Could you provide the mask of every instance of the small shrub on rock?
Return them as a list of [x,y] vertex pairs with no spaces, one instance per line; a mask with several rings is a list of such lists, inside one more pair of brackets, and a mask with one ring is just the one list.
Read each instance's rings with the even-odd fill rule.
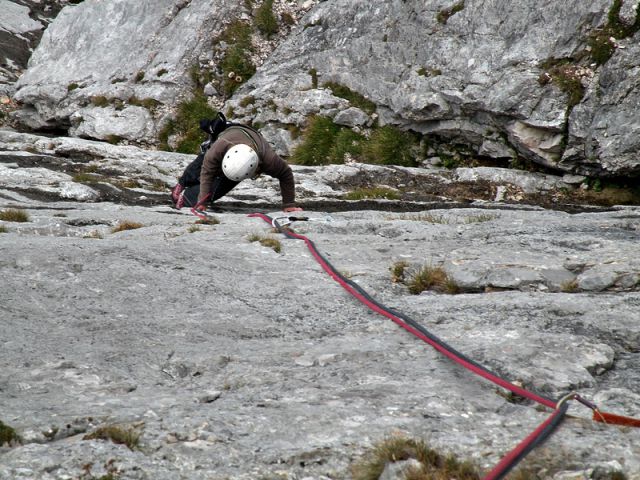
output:
[[391,126],[386,126],[374,130],[369,141],[363,145],[363,150],[362,161],[366,163],[389,165],[416,166],[416,162],[412,150],[418,142],[416,138],[411,134]]
[[565,293],[572,293],[577,292],[579,288],[579,284],[576,278],[562,283],[560,287],[561,291]]
[[322,116],[315,116],[310,118],[308,124],[303,133],[304,141],[293,151],[291,159],[292,163],[303,165],[324,165],[329,164],[332,150],[335,144],[335,140],[340,130],[339,126],[333,123],[332,119]]
[[110,103],[108,98],[102,95],[97,95],[99,96],[94,96],[90,97],[90,99],[91,103],[95,106],[104,108],[105,107],[109,106]]
[[290,159],[292,163],[303,165],[314,165],[343,164],[347,159],[374,164],[411,166],[416,166],[416,154],[420,146],[420,139],[415,135],[391,126],[373,129],[368,139],[364,136],[348,128],[337,125],[330,118],[321,116],[315,116],[310,118],[303,132],[303,142],[299,144],[293,152]]

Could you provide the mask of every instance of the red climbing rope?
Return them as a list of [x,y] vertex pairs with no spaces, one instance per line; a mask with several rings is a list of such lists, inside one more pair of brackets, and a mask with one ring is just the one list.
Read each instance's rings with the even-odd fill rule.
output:
[[[353,283],[336,271],[331,265],[319,252],[311,240],[288,229],[282,232],[288,237],[304,241],[315,259],[327,273],[347,291],[362,303],[372,310],[388,318],[417,337],[429,344],[444,355],[471,371],[516,394],[529,399],[553,409],[556,407],[556,401],[539,395],[509,382],[503,379],[467,358],[445,343],[431,335],[427,335],[425,331],[406,321],[406,317],[402,318],[392,310],[385,307],[374,300]],[[248,216],[261,218],[267,223],[272,224],[272,219],[264,214],[256,213]]]
[[[296,233],[289,228],[283,229],[276,220],[262,213],[255,213],[248,216],[260,218],[274,226],[287,237],[304,241],[312,255],[324,270],[347,291],[358,300],[372,310],[390,319],[406,330],[430,345],[444,355],[470,371],[518,395],[539,403],[554,410],[550,416],[497,464],[484,480],[498,480],[502,478],[531,451],[547,439],[561,423],[566,414],[569,400],[577,400],[594,411],[594,420],[622,425],[640,426],[640,420],[601,412],[594,405],[573,392],[556,401],[525,389],[505,380],[452,347],[429,332],[422,326],[409,317],[378,302],[358,285],[340,274],[318,250],[308,237]],[[307,217],[286,217],[293,221],[298,220],[307,220]]]

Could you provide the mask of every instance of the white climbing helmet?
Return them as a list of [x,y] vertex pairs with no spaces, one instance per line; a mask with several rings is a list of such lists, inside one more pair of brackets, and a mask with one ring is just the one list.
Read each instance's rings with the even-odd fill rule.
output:
[[231,180],[238,182],[254,176],[257,170],[259,162],[258,156],[254,149],[247,145],[243,144],[237,144],[229,149],[223,158],[222,169],[225,176]]

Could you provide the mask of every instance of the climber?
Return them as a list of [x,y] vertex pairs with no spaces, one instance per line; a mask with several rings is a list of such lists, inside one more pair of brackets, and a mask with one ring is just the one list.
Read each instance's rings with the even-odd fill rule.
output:
[[[295,203],[294,177],[290,166],[278,156],[261,134],[254,129],[247,126],[227,123],[225,119],[224,127],[220,133],[215,133],[214,121],[210,121],[211,137],[216,139],[208,145],[202,144],[200,155],[185,170],[177,185],[171,190],[171,196],[176,208],[180,209],[184,206],[197,207],[198,210],[206,211],[206,206],[225,195],[243,180],[256,177],[263,173],[279,179],[284,212],[302,211]],[[202,121],[201,128],[207,132],[206,121]]]

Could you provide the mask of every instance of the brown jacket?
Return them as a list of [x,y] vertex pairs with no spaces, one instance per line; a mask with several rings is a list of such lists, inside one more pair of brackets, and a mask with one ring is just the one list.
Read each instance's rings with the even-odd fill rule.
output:
[[258,133],[252,129],[239,126],[231,126],[225,130],[211,146],[205,155],[200,176],[200,189],[198,201],[200,201],[210,194],[213,182],[216,178],[223,175],[222,166],[223,159],[228,149],[237,144],[246,144],[255,150],[259,159],[258,174],[264,173],[279,180],[283,204],[283,208],[295,206],[295,187],[293,174],[289,165],[277,155],[266,140]]

